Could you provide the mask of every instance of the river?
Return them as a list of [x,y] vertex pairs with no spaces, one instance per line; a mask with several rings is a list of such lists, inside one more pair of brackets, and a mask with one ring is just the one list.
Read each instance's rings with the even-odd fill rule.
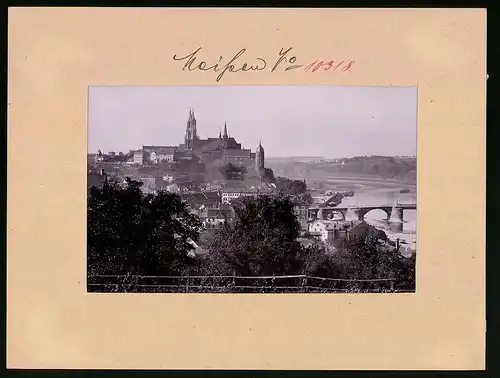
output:
[[[403,203],[416,203],[416,185],[409,183],[400,182],[393,180],[387,180],[367,178],[337,177],[319,179],[315,182],[321,182],[322,190],[313,190],[312,196],[317,195],[326,190],[339,191],[351,190],[354,191],[354,196],[344,198],[340,205],[343,206],[354,206],[358,205],[371,206],[382,206],[396,203],[396,201]],[[398,238],[411,249],[416,250],[417,210],[404,210],[402,228],[400,224],[391,224],[386,220],[387,214],[382,210],[372,210],[365,215],[365,221],[377,228],[384,230],[390,239],[394,240]],[[399,193],[403,189],[408,190],[410,193]]]

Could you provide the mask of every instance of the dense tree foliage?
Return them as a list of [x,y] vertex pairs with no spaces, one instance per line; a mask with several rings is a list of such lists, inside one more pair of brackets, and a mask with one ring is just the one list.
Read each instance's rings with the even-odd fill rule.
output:
[[276,179],[273,170],[269,168],[265,168],[262,174],[262,178],[264,182],[271,183],[275,183]]
[[221,173],[225,180],[242,179],[244,175],[247,171],[245,167],[243,166],[236,165],[229,162],[229,163],[223,165],[219,167],[219,172]]
[[133,158],[133,152],[129,152],[125,154],[122,152],[118,153],[120,154],[114,155],[109,155],[111,154],[104,155],[101,153],[104,162],[126,162],[131,159]]
[[[297,221],[293,213],[293,203],[286,197],[275,198],[261,197],[256,200],[248,199],[243,200],[243,205],[236,211],[237,219],[231,224],[227,224],[217,232],[210,246],[208,255],[201,259],[196,268],[196,274],[249,276],[286,275],[301,275],[347,279],[395,279],[397,289],[414,290],[415,259],[402,257],[397,249],[379,242],[380,232],[370,233],[364,238],[347,241],[334,252],[322,242],[315,242],[305,248],[298,240],[299,233]],[[379,288],[377,282],[373,288]],[[349,286],[354,289],[357,284]],[[387,290],[389,283],[385,283]]]
[[365,279],[394,278],[397,290],[415,290],[415,257],[403,258],[397,249],[379,241],[379,235],[348,241],[334,249],[319,241],[311,242],[307,247],[301,244],[299,237],[300,226],[294,212],[294,203],[289,196],[246,198],[240,201],[241,205],[236,207],[234,220],[217,231],[207,246],[208,254],[191,258],[188,253],[194,249],[190,241],[198,241],[202,225],[198,217],[190,213],[178,195],[162,192],[155,195],[144,195],[141,190],[141,183],[129,179],[124,187],[109,180],[100,188],[93,187],[89,190],[88,205],[88,275],[141,275],[158,276],[181,275],[267,276],[298,275],[347,279]]
[[398,249],[385,244],[380,244],[378,237],[370,236],[362,239],[350,241],[344,245],[341,258],[343,266],[342,275],[354,279],[368,279],[393,278],[396,283],[396,289],[407,290],[415,290],[415,254],[410,257],[405,257],[401,255]]
[[307,193],[307,186],[305,182],[301,180],[293,180],[288,178],[282,177],[277,177],[275,183],[279,191],[285,194],[290,195],[301,195]]
[[89,191],[87,214],[88,223],[87,228],[88,262],[89,274],[136,274],[140,275],[175,274],[180,272],[194,261],[188,254],[193,248],[191,241],[197,241],[202,224],[199,219],[190,213],[178,195],[164,192],[153,195],[144,195],[141,190],[142,183],[128,179],[124,188],[114,181],[108,181],[100,188],[92,187]]
[[306,204],[309,205],[311,205],[313,201],[313,199],[310,193],[308,192],[305,193],[298,196],[298,198]]
[[[197,158],[193,157],[192,159],[183,159],[176,162],[172,165],[176,172],[180,174],[200,174],[206,172],[206,167],[205,163],[201,160]],[[169,164],[171,163],[166,163]]]
[[287,198],[273,198],[264,196],[257,199],[245,199],[242,206],[236,209],[236,220],[231,224],[226,224],[215,236],[209,248],[208,270],[215,274],[267,275],[298,274],[301,267],[298,257],[302,247],[297,240],[300,228],[293,211],[293,203]]
[[336,259],[334,255],[328,252],[326,247],[320,243],[316,243],[306,247],[302,248],[299,255],[299,258],[301,262],[301,267],[300,274],[309,275],[307,276],[325,277],[340,278],[342,275],[342,265],[340,260]]

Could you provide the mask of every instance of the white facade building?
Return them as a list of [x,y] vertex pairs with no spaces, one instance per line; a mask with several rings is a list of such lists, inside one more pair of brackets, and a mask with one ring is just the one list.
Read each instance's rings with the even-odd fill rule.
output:
[[135,151],[133,157],[133,163],[136,164],[143,165],[143,152],[142,150],[140,151]]

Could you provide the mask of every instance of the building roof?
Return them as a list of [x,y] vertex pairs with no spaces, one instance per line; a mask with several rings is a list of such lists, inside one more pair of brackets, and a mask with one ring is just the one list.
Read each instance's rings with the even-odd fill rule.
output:
[[177,147],[173,146],[143,146],[143,150],[149,152],[154,152],[158,154],[166,155],[170,155],[174,154],[177,150]]
[[199,153],[203,155],[204,157],[208,157],[207,156],[211,158],[218,159],[222,156],[222,151],[219,149],[215,149],[217,150],[210,150],[198,152]]
[[223,193],[254,193],[256,194],[260,191],[256,189],[237,188],[225,188],[220,191]]
[[300,196],[294,195],[296,196],[290,196],[290,198],[293,202],[295,206],[309,206],[308,202],[306,201]]
[[220,201],[220,195],[216,192],[196,192],[194,193],[185,193],[181,194],[181,198],[187,202],[192,205],[202,204],[206,204]]
[[311,231],[308,233],[312,236],[321,236],[321,232]]
[[206,218],[225,219],[231,217],[231,213],[230,212],[226,210],[212,209],[208,209],[203,213],[202,217]]
[[228,149],[224,150],[224,156],[235,157],[251,157],[251,151],[248,149]]
[[216,138],[211,138],[209,139],[203,139],[197,140],[195,147],[196,151],[202,152],[214,150],[218,149],[222,142],[220,139]]
[[328,230],[338,229],[340,225],[338,221],[330,220],[319,219],[315,219],[312,223],[314,223],[316,222],[324,224],[326,226],[325,229]]
[[234,137],[229,137],[225,139],[226,142],[228,146],[239,146],[237,145],[242,146],[239,143],[238,144]]
[[366,222],[362,221],[357,221],[351,226],[349,227],[348,225],[347,231],[349,231],[349,232],[361,226],[366,226],[370,227]]
[[262,146],[260,141],[259,144],[259,145],[256,149],[256,153],[264,152],[264,148]]

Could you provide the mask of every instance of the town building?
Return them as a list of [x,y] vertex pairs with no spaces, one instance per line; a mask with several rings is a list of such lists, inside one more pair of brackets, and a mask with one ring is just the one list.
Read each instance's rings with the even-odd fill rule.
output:
[[374,232],[379,233],[375,228],[364,221],[352,221],[350,222],[340,222],[340,227],[335,228],[335,239],[346,240],[352,240],[362,238],[369,235],[369,234]]
[[200,218],[203,223],[204,227],[207,229],[213,228],[217,228],[221,227],[224,223],[229,222],[233,217],[233,213],[232,209],[225,209],[218,208],[214,209],[205,209],[199,213]]
[[194,258],[197,256],[206,254],[207,252],[206,248],[199,242],[198,243],[194,241],[191,239],[189,239],[188,243],[191,245],[192,249],[188,252],[188,256]]
[[217,192],[195,192],[193,193],[181,193],[180,195],[183,201],[187,203],[190,208],[195,209],[199,209],[203,206],[205,208],[214,208],[218,207],[221,203],[221,195]]
[[334,234],[336,225],[336,221],[331,221],[325,220],[317,219],[309,224],[309,233],[312,237],[317,238],[325,242],[330,242],[335,239]]
[[259,192],[255,189],[247,190],[249,189],[229,188],[225,188],[221,190],[222,203],[229,204],[231,203],[231,201],[243,196],[244,197],[248,196],[257,197],[258,193]]
[[261,195],[271,195],[272,191],[264,189],[260,190],[261,189],[231,188],[225,188],[220,191],[221,193],[222,203],[229,204],[234,200],[247,197],[253,197],[255,198]]
[[180,188],[178,184],[174,183],[173,184],[169,184],[164,187],[163,190],[167,191],[171,193],[178,193],[180,190]]
[[174,146],[143,146],[143,151],[146,158],[152,163],[157,164],[164,161],[167,162],[173,162],[175,159],[175,155],[177,151],[178,147]]
[[308,222],[309,218],[309,206],[307,202],[299,198],[295,198],[293,199],[294,203],[294,212],[297,218],[297,219],[301,226],[301,232],[305,232],[307,231],[309,226]]
[[144,154],[142,150],[138,150],[140,151],[134,151],[133,156],[133,162],[134,164],[143,165],[144,161]]
[[156,181],[155,177],[153,177],[145,175],[140,175],[139,180],[139,181],[143,183],[143,185],[141,188],[144,192],[148,192],[148,193],[152,192],[156,190]]
[[375,235],[379,235],[380,231],[363,221],[352,221],[348,222],[344,221],[327,220],[321,219],[317,219],[309,224],[309,233],[311,237],[319,239],[324,242],[331,243],[340,240],[352,240],[365,237],[371,234]]

